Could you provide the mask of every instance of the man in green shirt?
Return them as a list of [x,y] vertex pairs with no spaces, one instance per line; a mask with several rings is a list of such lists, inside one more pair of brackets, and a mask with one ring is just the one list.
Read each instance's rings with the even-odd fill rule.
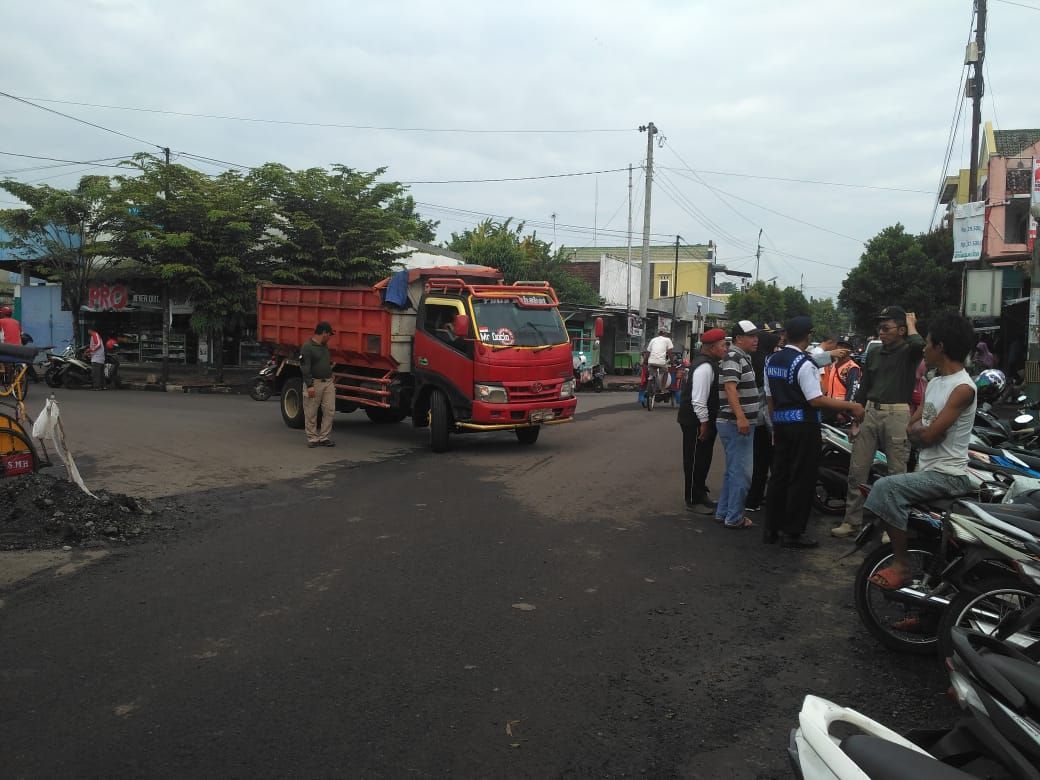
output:
[[[306,434],[309,447],[325,446],[330,447],[334,446],[334,442],[328,438],[331,431],[335,406],[335,387],[332,377],[332,367],[330,354],[327,344],[334,332],[330,324],[324,321],[317,324],[313,336],[302,346],[300,356],[300,366],[305,389],[303,401]],[[318,421],[318,412],[320,408],[322,417],[319,430]]]
[[916,331],[916,315],[897,306],[887,306],[878,315],[878,337],[883,345],[869,353],[859,388],[853,399],[865,407],[865,415],[858,432],[854,437],[848,480],[844,522],[831,530],[832,535],[841,538],[857,534],[862,523],[864,498],[859,490],[859,485],[866,482],[877,448],[885,452],[889,475],[905,474],[909,455],[906,430],[910,417],[910,403],[916,381],[916,371],[923,357],[924,340]]

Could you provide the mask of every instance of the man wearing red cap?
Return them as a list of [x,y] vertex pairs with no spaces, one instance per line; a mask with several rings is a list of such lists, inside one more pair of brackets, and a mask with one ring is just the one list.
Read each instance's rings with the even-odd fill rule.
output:
[[718,387],[718,364],[727,351],[725,332],[717,328],[706,331],[701,338],[701,350],[694,356],[681,389],[678,419],[683,435],[684,501],[688,510],[706,515],[713,514],[716,506],[708,497],[706,481],[711,464],[716,432],[715,425],[720,403]]

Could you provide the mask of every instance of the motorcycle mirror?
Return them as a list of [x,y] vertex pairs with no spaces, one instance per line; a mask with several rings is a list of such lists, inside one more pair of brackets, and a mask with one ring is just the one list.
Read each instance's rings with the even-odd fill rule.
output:
[[1018,404],[1025,403],[1028,399],[1028,397],[1024,394],[1020,394],[1016,399],[1016,403],[1020,403]]
[[1014,423],[1018,425],[1026,425],[1034,420],[1034,416],[1027,414],[1020,414],[1014,418]]
[[597,317],[594,321],[594,334],[597,339],[601,339],[604,334],[604,321],[602,317]]

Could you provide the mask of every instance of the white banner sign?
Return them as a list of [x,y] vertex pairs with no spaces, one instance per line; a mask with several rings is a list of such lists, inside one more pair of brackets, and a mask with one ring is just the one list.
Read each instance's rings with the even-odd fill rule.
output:
[[953,262],[960,262],[973,261],[981,259],[982,247],[985,224],[985,202],[975,202],[966,204],[960,204],[955,207],[953,228],[954,238],[954,247]]

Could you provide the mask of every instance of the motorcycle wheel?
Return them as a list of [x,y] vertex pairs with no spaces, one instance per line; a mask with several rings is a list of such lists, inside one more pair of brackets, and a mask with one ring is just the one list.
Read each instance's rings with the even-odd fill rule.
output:
[[[846,506],[846,496],[842,494],[834,494],[823,480],[818,478],[812,500],[812,507],[824,515],[833,516],[839,516],[844,514]],[[842,454],[824,454],[820,462],[819,467],[847,473],[849,465],[849,457]]]
[[[941,615],[937,609],[906,604],[893,598],[891,594],[869,583],[870,577],[893,563],[892,544],[882,544],[863,560],[855,576],[854,597],[857,612],[863,625],[885,646],[899,652],[924,655],[935,653],[938,647],[938,631]],[[913,569],[913,581],[918,584],[929,569],[938,553],[936,548],[911,539],[909,553]],[[917,623],[900,626],[899,622],[917,618]]]
[[271,389],[266,380],[256,380],[250,393],[251,398],[257,401],[267,401],[271,396]]
[[597,378],[593,380],[593,388],[594,392],[599,393],[604,390],[604,384],[602,378]]
[[62,381],[60,369],[56,367],[52,366],[46,369],[43,378],[48,387],[55,388],[62,387],[63,383]]
[[[952,629],[957,626],[988,635],[993,635],[1001,621],[1014,612],[1026,610],[1038,596],[1024,588],[1020,580],[1010,574],[999,574],[974,584],[971,589],[959,592],[944,612],[939,627],[939,643],[941,661],[952,654]],[[1008,638],[1009,643],[1021,649],[1031,645],[1040,640],[1040,626],[1032,626]]]

